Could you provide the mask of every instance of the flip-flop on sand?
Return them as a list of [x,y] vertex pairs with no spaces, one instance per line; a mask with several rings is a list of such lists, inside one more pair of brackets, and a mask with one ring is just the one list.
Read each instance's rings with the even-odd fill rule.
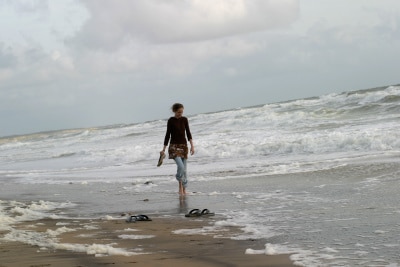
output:
[[211,212],[207,209],[203,209],[201,213],[201,216],[213,216],[216,214],[212,212]]
[[185,217],[192,217],[209,216],[213,216],[216,214],[212,212],[211,212],[207,209],[203,209],[201,212],[200,209],[192,209],[190,212],[185,215]]
[[152,219],[151,219],[146,215],[132,215],[126,219],[126,222],[130,222],[145,221],[152,221]]
[[201,211],[198,209],[192,209],[190,212],[185,215],[185,217],[197,217],[201,216]]
[[160,156],[158,162],[157,167],[160,167],[162,165],[163,161],[163,160],[165,157],[165,153],[160,153]]

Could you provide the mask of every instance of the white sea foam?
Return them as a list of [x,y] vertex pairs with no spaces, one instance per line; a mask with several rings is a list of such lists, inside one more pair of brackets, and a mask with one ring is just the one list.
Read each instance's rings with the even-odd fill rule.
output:
[[265,254],[265,250],[256,250],[248,248],[248,249],[245,250],[245,254],[252,255],[254,255]]
[[118,237],[122,239],[131,239],[135,240],[146,239],[154,238],[156,236],[154,235],[130,235],[124,234],[126,235],[119,235]]
[[[220,216],[215,224],[201,229],[183,229],[175,233],[200,233],[214,235],[231,226],[240,227],[244,232],[235,239],[265,238],[275,252],[290,251],[293,259],[299,266],[396,266],[400,259],[398,255],[398,223],[400,143],[399,120],[400,108],[400,85],[385,88],[337,94],[213,113],[189,116],[197,153],[189,159],[189,188],[199,192],[189,194],[189,204],[196,207],[211,206]],[[173,161],[168,160],[159,168],[155,167],[165,132],[166,119],[138,124],[51,132],[0,139],[0,181],[4,182],[4,188],[18,189],[11,192],[3,190],[0,194],[8,199],[26,199],[32,196],[36,201],[46,191],[46,198],[56,201],[13,202],[0,200],[0,228],[9,231],[15,222],[50,217],[56,218],[64,215],[59,209],[67,208],[75,214],[84,214],[98,219],[100,214],[109,214],[132,209],[163,211],[177,209],[174,203],[176,182],[173,175],[176,169]],[[76,209],[64,199],[69,199],[83,204]],[[385,262],[373,262],[377,250]],[[266,249],[261,248],[247,253],[265,253]],[[109,215],[100,220],[114,220],[116,215]],[[41,185],[54,185],[48,193]],[[180,203],[179,212],[188,207]],[[80,248],[86,252],[88,244]]]
[[[344,153],[348,156],[355,156],[400,149],[400,141],[395,114],[388,113],[383,103],[381,112],[374,110],[371,116],[356,112],[360,108],[369,109],[369,104],[379,102],[386,97],[399,95],[399,87],[390,87],[384,90],[344,94],[334,94],[312,99],[306,99],[245,109],[241,109],[191,117],[193,131],[196,132],[196,161],[207,162],[209,157],[219,161],[229,158],[229,163],[221,169],[231,169],[246,158],[254,159],[271,155],[285,155],[289,165],[292,157],[298,162],[296,156],[301,156],[306,163],[322,156],[337,159],[337,153]],[[134,171],[141,175],[151,176],[160,173],[160,169],[148,168],[153,165],[157,155],[151,151],[158,151],[165,128],[165,120],[113,128],[68,131],[40,134],[20,138],[3,140],[0,144],[0,158],[9,164],[5,173],[0,167],[0,174],[10,175],[7,170],[27,171],[32,179],[25,179],[30,182],[41,182],[48,175],[52,177],[51,181],[60,174],[64,179],[65,173],[74,170],[71,176],[80,175],[80,169],[87,175],[92,170],[118,165],[122,166],[134,162],[135,166],[129,165],[131,173]],[[195,173],[201,173],[216,169],[208,164],[203,166]],[[281,173],[295,171],[295,168],[287,168],[280,171],[268,170],[272,173]],[[96,180],[90,176],[81,183],[86,184]],[[355,117],[347,115],[354,111]],[[320,165],[314,164],[314,168]],[[367,124],[363,123],[363,118]]]
[[76,204],[66,203],[58,203],[46,201],[31,202],[30,204],[14,201],[0,201],[0,214],[1,230],[5,230],[6,232],[0,240],[19,242],[40,247],[40,249],[60,249],[78,252],[84,252],[91,255],[101,256],[102,255],[122,255],[127,256],[136,255],[136,252],[130,252],[124,249],[119,248],[115,248],[112,244],[108,245],[100,244],[79,244],[59,243],[57,238],[60,234],[76,231],[76,229],[70,228],[63,226],[53,230],[48,229],[44,232],[37,232],[33,230],[19,230],[12,227],[17,222],[38,220],[43,218],[52,217],[47,213],[56,209],[74,206]]
[[281,254],[290,253],[288,249],[281,246],[273,245],[269,243],[267,243],[264,250],[260,250],[246,249],[245,254],[258,254],[273,255],[277,255]]
[[127,228],[123,230],[120,231],[123,232],[134,232],[141,231],[137,229]]
[[51,237],[55,237],[64,233],[72,232],[76,231],[76,229],[68,228],[64,226],[62,227],[55,229],[57,230],[52,230],[48,229],[46,230],[46,234]]
[[38,220],[44,218],[60,218],[62,217],[51,212],[55,210],[60,209],[76,206],[77,205],[69,202],[61,203],[54,202],[39,200],[41,201],[34,201],[29,203],[25,203],[16,201],[0,201],[0,230],[7,230],[11,229],[10,226],[18,222],[27,221],[33,221]]
[[180,229],[172,231],[172,233],[176,234],[187,235],[194,235],[198,234],[205,235],[209,235],[213,234],[216,230],[216,228],[212,227],[204,227],[202,228],[184,229]]
[[114,244],[84,244],[62,243],[58,242],[57,236],[63,233],[74,231],[76,229],[71,229],[64,227],[54,230],[48,230],[45,232],[39,232],[23,230],[9,229],[10,231],[1,238],[0,240],[19,242],[35,246],[37,246],[42,250],[52,250],[56,249],[61,250],[66,250],[74,252],[79,252],[86,253],[90,255],[101,256],[112,255],[116,255],[129,256],[136,255],[139,253],[127,251],[126,249],[118,248],[114,247]]

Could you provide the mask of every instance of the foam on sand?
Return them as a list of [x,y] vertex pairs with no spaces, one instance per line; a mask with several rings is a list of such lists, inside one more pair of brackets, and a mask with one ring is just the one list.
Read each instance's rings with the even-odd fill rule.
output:
[[[245,254],[243,246],[258,246],[259,242],[249,241],[237,241],[230,238],[238,229],[225,229],[207,226],[211,220],[189,220],[170,217],[152,217],[154,221],[143,223],[137,222],[134,229],[126,227],[127,225],[123,218],[119,220],[61,219],[44,219],[33,222],[21,222],[15,225],[10,225],[11,229],[6,232],[0,241],[2,263],[9,267],[52,263],[60,267],[92,264],[98,266],[104,264],[117,264],[117,266],[129,266],[134,262],[141,266],[154,266],[155,263],[167,266],[220,266],[220,264],[244,266],[250,262],[256,266],[283,266],[292,266],[288,255],[273,256]],[[19,256],[22,246],[25,251],[23,255]],[[83,227],[86,225],[92,225],[95,227]],[[178,231],[184,229],[188,231]],[[210,234],[205,234],[208,230]],[[217,232],[220,237],[216,237]]]

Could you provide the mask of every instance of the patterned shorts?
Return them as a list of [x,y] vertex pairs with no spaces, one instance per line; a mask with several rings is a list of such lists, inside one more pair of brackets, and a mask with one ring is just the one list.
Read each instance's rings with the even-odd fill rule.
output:
[[188,148],[186,144],[170,144],[168,151],[169,155],[169,159],[173,159],[177,157],[181,157],[187,159],[188,157]]

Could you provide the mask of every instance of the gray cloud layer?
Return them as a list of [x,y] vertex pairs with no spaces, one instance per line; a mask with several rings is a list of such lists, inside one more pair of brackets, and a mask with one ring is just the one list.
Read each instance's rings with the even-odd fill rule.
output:
[[122,122],[126,123],[167,117],[170,104],[176,101],[184,102],[188,113],[205,112],[323,94],[330,92],[378,86],[398,82],[397,68],[400,49],[400,2],[389,0],[380,2],[369,0],[346,1],[244,0],[202,0],[180,1],[151,0],[135,1],[126,0],[44,1],[3,1],[0,6],[0,118],[4,126],[0,135],[64,128],[111,124]]
[[[82,42],[91,48],[96,47],[107,49],[114,49],[129,41],[146,41],[160,43],[173,43],[201,41],[274,28],[286,26],[293,22],[298,16],[298,1],[294,0],[255,0],[251,1],[237,0],[218,0],[169,1],[155,0],[139,1],[119,0],[115,1],[99,0],[87,0],[83,1],[92,15],[76,38],[76,42]],[[111,14],[119,14],[114,16]]]

